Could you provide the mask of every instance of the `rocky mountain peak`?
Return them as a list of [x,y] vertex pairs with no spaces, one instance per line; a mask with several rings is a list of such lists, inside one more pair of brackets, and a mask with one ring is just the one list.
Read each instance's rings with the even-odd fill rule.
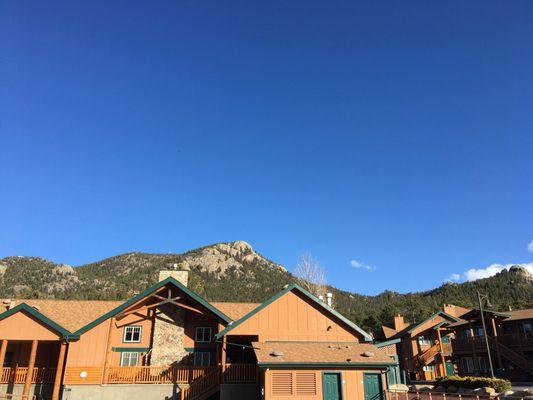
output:
[[528,269],[523,266],[519,265],[513,265],[509,270],[510,273],[513,273],[519,275],[524,278],[528,280],[533,280],[533,274],[531,274],[528,270]]

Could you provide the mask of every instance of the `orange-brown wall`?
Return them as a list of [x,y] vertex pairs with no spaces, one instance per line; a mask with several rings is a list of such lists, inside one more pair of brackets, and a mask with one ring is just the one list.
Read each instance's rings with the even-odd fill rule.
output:
[[60,335],[49,328],[43,323],[24,312],[18,312],[0,321],[0,339],[15,340],[59,340]]
[[[103,366],[105,362],[105,357],[108,344],[109,325],[112,319],[108,319],[100,324],[81,335],[80,340],[69,343],[69,350],[67,358],[67,367],[88,366]],[[120,319],[115,320],[111,329],[111,342],[110,347],[130,348],[150,348],[153,328],[153,319],[146,310],[136,313],[132,313]],[[218,323],[216,319],[207,315],[200,315],[191,311],[185,311],[185,328],[184,347],[195,347],[195,335],[197,326],[211,326],[213,335],[218,332],[217,327]],[[136,343],[123,343],[124,328],[130,325],[142,326],[141,341]],[[120,366],[120,361],[121,353],[117,351],[112,351],[110,355],[110,366]],[[197,344],[196,347],[200,347],[215,348],[214,343],[204,344]]]
[[259,335],[259,341],[337,341],[356,342],[363,341],[362,336],[354,333],[340,321],[335,320],[307,299],[293,292],[288,292],[232,330],[228,335]]
[[[343,370],[339,369],[326,370],[304,369],[288,369],[269,369],[264,372],[264,378],[265,400],[322,400],[323,396],[322,377],[322,372],[338,372],[341,374],[342,388],[342,400],[364,400],[364,392],[363,375],[365,372],[374,373],[380,373],[382,377],[382,386],[384,390],[387,386],[386,381],[386,375],[383,371],[375,370],[353,369],[347,369]],[[274,396],[272,393],[272,374],[276,372],[292,373],[293,377],[293,388],[296,378],[296,374],[300,372],[314,372],[316,381],[316,395],[297,396],[294,392],[292,396]]]

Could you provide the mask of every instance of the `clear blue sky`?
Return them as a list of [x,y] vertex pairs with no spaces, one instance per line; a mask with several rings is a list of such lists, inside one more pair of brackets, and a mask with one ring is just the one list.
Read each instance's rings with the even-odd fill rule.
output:
[[[268,257],[293,269],[300,252],[311,251],[328,270],[331,284],[361,293],[375,293],[388,288],[404,292],[438,286],[448,275],[497,263],[532,262],[533,254],[526,249],[533,238],[533,1],[344,1],[209,1],[175,0],[73,1],[3,0],[0,7],[0,255],[35,255],[75,265],[128,251],[179,252],[218,241],[246,240]],[[353,267],[353,260],[372,269]]]

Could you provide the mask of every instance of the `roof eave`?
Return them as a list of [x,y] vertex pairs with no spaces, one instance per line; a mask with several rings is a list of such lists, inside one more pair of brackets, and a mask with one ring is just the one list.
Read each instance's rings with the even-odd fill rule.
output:
[[212,312],[225,322],[229,324],[233,320],[212,305],[207,301],[193,291],[182,284],[174,278],[170,276],[163,280],[148,288],[142,292],[128,300],[112,310],[74,332],[75,335],[80,335],[106,320],[116,315],[125,309],[164,286],[169,283],[173,284]]

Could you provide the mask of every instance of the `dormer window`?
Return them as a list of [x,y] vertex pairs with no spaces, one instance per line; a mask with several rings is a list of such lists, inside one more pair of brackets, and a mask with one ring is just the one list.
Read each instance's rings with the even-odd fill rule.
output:
[[126,326],[124,329],[123,343],[139,343],[141,340],[142,327],[140,326]]

